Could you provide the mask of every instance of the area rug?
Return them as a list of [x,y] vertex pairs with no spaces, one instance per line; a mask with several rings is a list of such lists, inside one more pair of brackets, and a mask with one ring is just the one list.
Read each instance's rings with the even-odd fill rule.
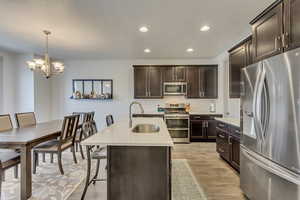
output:
[[[63,164],[65,175],[60,175],[56,160],[55,158],[54,163],[50,163],[48,158],[46,163],[41,162],[41,156],[40,159],[40,165],[37,169],[37,174],[33,176],[33,195],[29,200],[76,200],[80,199],[84,184],[86,172],[86,161],[77,156],[78,164],[74,164],[71,153],[66,151],[63,155]],[[198,184],[186,159],[176,159],[172,161],[172,200],[207,200],[207,199],[200,184]],[[13,179],[13,169],[11,169],[6,171],[6,180],[2,184],[2,189],[1,200],[19,200],[20,198],[19,194],[20,186],[19,179]],[[106,183],[98,183],[94,186],[90,186],[86,198],[90,200],[97,199],[106,199]],[[101,166],[100,177],[105,178],[105,167],[106,163],[102,162]],[[96,163],[92,163],[94,167]]]
[[[202,189],[200,184],[198,184],[188,163],[186,159],[173,159],[172,162],[172,200],[207,200],[206,196]],[[106,183],[99,182],[94,186],[91,185],[88,189],[86,196],[86,199],[91,200],[106,199],[106,190],[107,188]],[[69,198],[68,200],[76,200],[80,199],[84,185],[83,182],[74,192]]]
[[201,186],[197,181],[186,159],[175,159],[173,160],[172,161],[172,200],[205,200],[207,199],[205,194]]
[[[55,154],[54,157],[54,163],[50,163],[50,159],[48,156],[46,164],[42,162],[40,156],[40,164],[37,168],[37,173],[32,176],[33,180],[33,187],[32,196],[29,200],[65,200],[69,197],[85,178],[86,174],[86,161],[79,158],[79,154],[77,154],[77,159],[78,163],[76,165],[73,161],[72,152],[65,151],[62,155],[63,163],[64,175],[61,175],[59,171]],[[13,178],[13,169],[10,169],[5,172],[5,180],[2,184],[2,189],[1,200],[20,200],[20,179]]]

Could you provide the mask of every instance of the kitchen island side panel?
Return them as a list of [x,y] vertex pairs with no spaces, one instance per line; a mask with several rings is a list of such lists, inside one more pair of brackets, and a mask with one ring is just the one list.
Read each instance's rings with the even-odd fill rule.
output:
[[108,160],[107,191],[107,200],[154,200],[171,200],[171,151],[170,147],[160,146],[108,146]]

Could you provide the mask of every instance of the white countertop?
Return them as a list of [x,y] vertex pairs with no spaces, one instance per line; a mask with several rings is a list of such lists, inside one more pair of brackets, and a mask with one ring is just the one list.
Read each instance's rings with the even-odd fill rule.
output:
[[162,118],[133,118],[133,127],[138,124],[154,124],[160,127],[159,133],[133,133],[131,128],[129,128],[129,119],[123,120],[117,122],[111,126],[106,128],[80,143],[85,146],[86,145],[101,145],[124,146],[175,146],[171,138],[168,130],[165,123]]
[[190,111],[189,114],[192,115],[224,115],[221,113],[214,113],[210,112],[206,111],[208,112],[202,111]]
[[222,122],[223,122],[227,124],[233,125],[237,127],[240,127],[240,119],[238,118],[228,118],[224,117],[226,118],[216,118],[214,119]]

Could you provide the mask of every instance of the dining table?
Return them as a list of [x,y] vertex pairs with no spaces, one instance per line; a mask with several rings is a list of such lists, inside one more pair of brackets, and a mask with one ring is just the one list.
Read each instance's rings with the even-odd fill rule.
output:
[[54,120],[49,122],[38,123],[36,125],[25,127],[19,128],[15,128],[11,130],[2,132],[0,134],[0,148],[16,149],[20,151],[21,164],[20,191],[20,200],[26,200],[32,196],[32,159],[31,152],[32,148],[39,144],[59,137],[61,133],[62,123],[63,125],[63,120]]

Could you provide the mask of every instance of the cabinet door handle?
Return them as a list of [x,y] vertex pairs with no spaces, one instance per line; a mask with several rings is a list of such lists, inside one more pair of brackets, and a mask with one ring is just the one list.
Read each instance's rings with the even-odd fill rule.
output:
[[289,46],[289,39],[288,41],[289,33],[287,32],[283,34],[282,35],[282,44],[284,48],[288,48]]
[[281,45],[280,47],[278,41],[282,40],[281,39],[281,36],[279,36],[275,38],[275,50],[278,51],[276,50],[280,51],[281,49]]

